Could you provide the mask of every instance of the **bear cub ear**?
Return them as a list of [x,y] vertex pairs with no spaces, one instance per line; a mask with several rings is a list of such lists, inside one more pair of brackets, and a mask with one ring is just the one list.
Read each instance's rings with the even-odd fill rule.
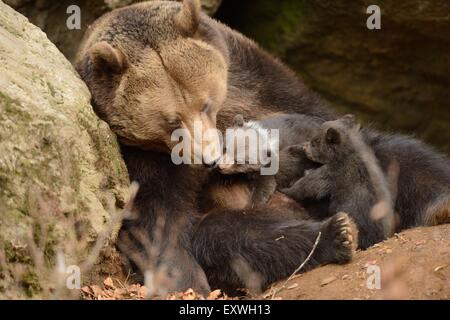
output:
[[351,129],[358,128],[359,130],[359,125],[356,123],[355,116],[351,114],[345,114],[340,120],[346,128]]
[[326,132],[326,140],[328,144],[337,145],[340,143],[341,139],[339,131],[334,128],[330,127],[332,128],[328,128]]
[[243,127],[244,125],[244,119],[242,115],[239,114],[235,116],[233,120],[233,126],[236,127]]
[[117,73],[122,73],[126,66],[126,58],[124,54],[119,49],[113,48],[110,44],[105,41],[101,41],[93,45],[89,52],[90,57],[92,62],[97,70],[101,71]]
[[175,17],[175,24],[180,30],[183,33],[187,36],[193,36],[196,32],[198,28],[200,19],[201,9],[201,5],[199,0],[183,0],[182,7],[179,13]]

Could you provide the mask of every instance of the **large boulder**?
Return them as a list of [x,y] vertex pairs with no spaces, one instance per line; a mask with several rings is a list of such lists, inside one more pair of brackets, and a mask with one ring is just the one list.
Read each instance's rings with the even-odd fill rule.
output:
[[[73,60],[85,31],[93,21],[108,11],[135,3],[144,1],[142,0],[77,0],[79,1],[67,0],[56,1],[48,0],[5,0],[5,2],[21,13],[28,17],[33,24],[39,27],[46,33],[48,37],[69,60]],[[81,14],[81,28],[77,29],[69,30],[66,25],[66,21],[70,15],[66,10],[72,5],[76,5],[80,8]],[[201,0],[203,10],[210,15],[214,14],[217,10],[222,0]]]
[[[340,111],[357,113],[363,120],[376,122],[379,127],[416,134],[450,154],[450,100],[448,94],[450,83],[450,3],[446,0],[387,0],[383,1],[361,0],[283,0],[279,1],[263,0],[230,1],[222,3],[218,17],[252,38],[291,66],[315,89],[326,98]],[[366,12],[369,5],[378,4],[381,10],[381,30],[367,30],[366,21],[369,16]]]
[[107,125],[96,117],[90,104],[90,93],[71,65],[40,29],[29,23],[27,19],[0,1],[0,298],[39,294],[43,288],[42,279],[49,279],[57,253],[65,254],[66,264],[82,262],[90,252],[90,248],[111,220],[111,213],[126,200],[129,182],[126,168],[121,157],[116,138]]

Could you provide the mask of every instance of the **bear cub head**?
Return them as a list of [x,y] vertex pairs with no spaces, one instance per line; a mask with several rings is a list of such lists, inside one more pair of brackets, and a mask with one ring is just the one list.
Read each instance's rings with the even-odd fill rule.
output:
[[218,170],[223,174],[250,173],[255,173],[259,172],[264,175],[274,175],[278,170],[279,138],[278,131],[264,128],[259,121],[244,121],[243,115],[235,115],[232,127],[228,129],[230,133],[225,135],[224,155],[218,165]]
[[303,149],[306,155],[310,160],[320,164],[335,163],[354,153],[354,148],[351,139],[353,135],[358,133],[360,128],[359,124],[356,123],[353,115],[346,115],[341,118],[333,121],[324,122],[311,140],[303,144]]

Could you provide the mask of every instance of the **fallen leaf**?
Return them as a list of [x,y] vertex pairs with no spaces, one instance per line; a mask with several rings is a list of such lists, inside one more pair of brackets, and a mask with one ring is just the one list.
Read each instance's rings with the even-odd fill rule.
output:
[[100,289],[100,287],[96,285],[94,285],[90,286],[90,287],[92,291],[95,296],[99,296],[102,295],[103,291],[101,287]]
[[105,279],[104,282],[103,282],[106,287],[112,288],[114,289],[115,287],[113,281],[111,277],[109,277]]
[[85,286],[81,288],[81,291],[87,294],[92,295],[93,293],[90,287],[89,286]]
[[188,290],[183,293],[182,299],[185,300],[195,300],[196,296],[196,294],[192,288],[189,288]]
[[144,298],[144,300],[147,296],[147,294],[148,290],[147,287],[143,286],[142,286],[139,288],[138,295],[140,298]]
[[133,284],[128,287],[128,291],[134,293],[138,293],[139,291],[140,285],[134,284]]
[[126,289],[122,288],[117,288],[114,290],[114,294],[118,296],[122,296],[127,294],[129,292]]
[[213,291],[208,294],[207,300],[216,300],[220,297],[222,293],[220,289],[217,289]]

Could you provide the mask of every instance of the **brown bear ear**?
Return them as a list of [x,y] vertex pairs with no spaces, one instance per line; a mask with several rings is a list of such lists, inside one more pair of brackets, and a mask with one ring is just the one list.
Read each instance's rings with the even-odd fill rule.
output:
[[327,143],[335,145],[338,145],[340,142],[340,133],[334,128],[329,128],[326,133],[326,139]]
[[341,122],[345,125],[344,126],[350,129],[356,127],[356,123],[355,116],[351,114],[346,114],[341,118]]
[[92,62],[97,70],[102,71],[117,73],[122,73],[126,66],[126,58],[124,54],[118,49],[112,47],[109,43],[105,41],[101,41],[93,45],[89,52],[90,57]]
[[235,116],[233,120],[233,126],[236,127],[243,127],[244,123],[244,119],[242,115],[239,114]]
[[186,36],[190,36],[194,35],[198,28],[201,11],[201,5],[199,0],[183,0],[182,7],[179,13],[175,17],[175,24]]

